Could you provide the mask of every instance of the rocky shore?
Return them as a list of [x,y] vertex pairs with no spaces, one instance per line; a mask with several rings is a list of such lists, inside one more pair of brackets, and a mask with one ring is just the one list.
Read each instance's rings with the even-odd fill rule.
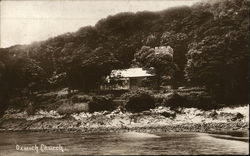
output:
[[130,113],[117,110],[110,112],[105,111],[92,113],[77,113],[69,115],[60,115],[55,111],[49,111],[49,112],[41,110],[37,111],[34,115],[27,115],[27,112],[18,110],[8,110],[0,120],[0,127],[1,131],[43,131],[80,132],[84,133],[103,132],[124,132],[128,131],[149,132],[223,132],[238,131],[248,133],[249,129],[249,105],[231,108],[221,108],[223,109],[205,111],[194,108],[185,108],[173,110],[167,107],[160,107],[139,113]]

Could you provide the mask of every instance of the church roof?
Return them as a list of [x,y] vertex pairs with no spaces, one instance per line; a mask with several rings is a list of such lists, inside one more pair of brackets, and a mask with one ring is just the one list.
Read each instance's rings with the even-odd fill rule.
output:
[[142,68],[130,68],[128,69],[112,70],[110,76],[113,77],[129,77],[127,78],[132,77],[147,77],[154,76],[156,75],[152,72],[151,71],[153,70],[146,70]]

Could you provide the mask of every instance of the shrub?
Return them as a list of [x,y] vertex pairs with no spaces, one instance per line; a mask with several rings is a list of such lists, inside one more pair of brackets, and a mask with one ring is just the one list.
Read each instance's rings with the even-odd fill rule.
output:
[[214,101],[213,101],[212,97],[207,94],[203,92],[204,93],[199,93],[191,95],[187,97],[189,105],[189,107],[192,107],[201,109],[206,110],[211,109],[215,109],[221,107]]
[[169,106],[174,108],[177,107],[183,107],[187,106],[186,107],[188,106],[188,102],[185,96],[182,96],[176,92],[175,92],[167,98],[165,100],[165,106]]
[[165,99],[164,105],[167,106],[174,108],[179,107],[183,107],[190,108],[192,107],[201,109],[206,110],[211,109],[215,109],[220,107],[216,102],[211,99],[213,98],[206,93],[207,92],[202,91],[198,92],[194,92],[190,91],[189,93],[185,92],[186,93],[174,92],[173,94],[166,98]]
[[86,102],[90,102],[92,99],[92,97],[88,95],[75,95],[71,98],[73,103],[79,103]]
[[69,103],[64,103],[64,104],[60,106],[57,110],[58,113],[61,114],[70,114],[84,112],[88,112],[89,110],[89,108],[88,103],[77,103],[73,104]]
[[141,90],[138,90],[134,91],[127,93],[124,95],[123,96],[126,100],[127,101],[125,107],[127,111],[134,112],[139,112],[147,110],[154,108],[155,108],[155,103],[154,98],[151,92]]
[[155,94],[154,97],[156,105],[157,106],[165,106],[165,102],[167,98],[168,100],[170,95],[171,97],[170,93],[157,93],[159,94]]
[[92,100],[92,96],[86,95],[79,95],[78,97],[78,101],[81,102],[90,102]]
[[27,100],[22,97],[14,97],[16,98],[11,98],[9,101],[9,107],[12,108],[18,108],[22,109],[25,108],[28,102],[28,100]]
[[113,101],[113,96],[111,95],[106,95],[104,96],[94,96],[90,102],[89,103],[89,111],[91,112],[106,111],[111,111],[115,109],[115,103]]

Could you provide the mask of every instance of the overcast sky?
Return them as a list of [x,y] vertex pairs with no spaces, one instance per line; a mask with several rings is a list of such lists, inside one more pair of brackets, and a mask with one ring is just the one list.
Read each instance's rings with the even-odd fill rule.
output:
[[0,47],[8,47],[17,44],[27,44],[36,41],[44,40],[51,37],[68,32],[73,32],[77,30],[82,26],[93,25],[99,20],[108,16],[109,15],[113,15],[120,12],[134,12],[147,10],[154,11],[162,10],[167,8],[182,5],[188,5],[188,7],[199,0],[97,0],[93,1],[87,0],[77,0],[73,1],[67,0],[41,0],[13,1],[7,0],[9,1],[0,1],[1,7],[1,19],[0,28],[1,30]]

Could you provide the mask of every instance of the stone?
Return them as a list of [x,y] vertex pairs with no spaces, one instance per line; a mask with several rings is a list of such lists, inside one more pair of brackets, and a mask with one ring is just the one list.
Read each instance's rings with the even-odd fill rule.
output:
[[209,114],[209,117],[216,118],[218,114],[215,110],[213,111]]
[[163,112],[159,113],[165,117],[169,118],[170,117],[174,117],[172,118],[176,117],[176,113],[172,112],[165,111]]
[[240,119],[244,117],[241,113],[237,113],[236,116],[239,120]]
[[231,118],[231,121],[235,121],[239,119],[242,119],[244,117],[241,113],[237,113],[236,116],[235,114],[233,118]]

